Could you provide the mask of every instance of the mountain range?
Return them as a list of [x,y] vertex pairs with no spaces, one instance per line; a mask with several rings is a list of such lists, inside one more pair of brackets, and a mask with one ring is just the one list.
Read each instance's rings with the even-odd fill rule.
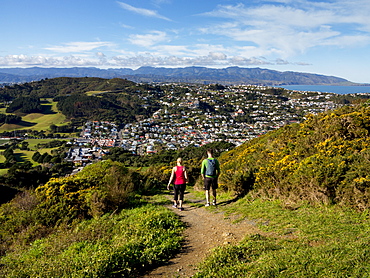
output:
[[136,82],[179,82],[209,84],[214,83],[225,84],[245,84],[268,85],[276,86],[279,85],[349,85],[353,83],[345,79],[338,77],[307,73],[288,71],[284,72],[259,68],[249,68],[231,67],[219,69],[202,67],[170,68],[142,67],[135,70],[127,68],[109,69],[101,69],[93,67],[53,68],[31,67],[33,68],[0,68],[0,83],[21,83],[40,80],[45,78],[66,77],[90,77],[113,78],[124,78]]

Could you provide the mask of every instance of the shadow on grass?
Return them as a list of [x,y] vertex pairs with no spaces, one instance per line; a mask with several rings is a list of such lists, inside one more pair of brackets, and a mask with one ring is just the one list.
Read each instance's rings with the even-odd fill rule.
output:
[[218,203],[217,206],[225,206],[235,202],[242,198],[243,197],[238,196],[233,198],[232,199],[223,201]]
[[21,121],[16,125],[18,125],[22,127],[32,127],[36,125],[36,123],[35,123],[24,121],[23,120]]
[[56,114],[58,113],[52,110],[52,105],[42,105],[42,113],[46,115]]
[[15,153],[14,156],[16,161],[19,162],[24,162],[28,161],[27,156],[23,153]]
[[147,203],[149,203],[157,205],[167,205],[171,204],[171,199],[173,195],[173,193],[172,192],[165,189],[152,188],[152,189],[139,193],[141,198],[142,202]]

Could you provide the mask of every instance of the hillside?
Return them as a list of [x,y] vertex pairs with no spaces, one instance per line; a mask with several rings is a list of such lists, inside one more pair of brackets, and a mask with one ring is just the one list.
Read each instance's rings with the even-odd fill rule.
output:
[[21,82],[28,82],[47,78],[66,77],[79,77],[124,78],[137,82],[181,82],[207,84],[213,83],[230,84],[247,84],[270,85],[313,85],[344,84],[351,84],[348,80],[338,77],[290,71],[284,72],[266,69],[256,68],[249,68],[231,67],[220,69],[201,67],[173,68],[166,68],[144,67],[134,70],[125,68],[115,69],[81,68],[44,68],[35,67],[31,68],[0,68],[0,82],[10,83]]
[[[144,101],[140,96],[141,91],[147,94],[151,91],[156,92],[157,88],[147,85],[141,85],[121,78],[109,79],[86,77],[81,78],[59,77],[61,78],[48,79],[21,84],[17,84],[0,88],[0,102],[3,102],[3,107],[7,106],[6,112],[13,112],[18,115],[23,116],[23,121],[18,125],[21,127],[12,126],[8,127],[3,127],[3,130],[10,130],[14,128],[21,128],[29,128],[35,125],[34,118],[41,118],[35,123],[45,126],[42,128],[47,128],[52,124],[57,124],[61,123],[60,118],[65,117],[69,120],[75,119],[79,122],[75,126],[81,126],[80,121],[88,120],[96,120],[111,121],[119,123],[135,121],[136,117],[147,116],[154,112],[157,108],[155,103],[150,107],[143,109]],[[25,110],[25,105],[26,101],[22,101],[23,106],[18,106],[10,111],[10,106],[27,98],[30,99],[52,99],[56,104],[55,111],[59,111],[64,115],[57,115],[52,111],[37,111],[39,115],[31,114]],[[59,119],[53,119],[52,114]],[[42,116],[47,114],[47,118]],[[47,122],[43,123],[44,118]]]
[[294,203],[304,200],[313,204],[338,204],[362,210],[367,210],[370,206],[368,197],[370,193],[370,180],[368,172],[370,165],[369,157],[370,151],[370,108],[368,104],[358,106],[347,106],[334,111],[329,111],[315,116],[310,114],[304,123],[289,125],[255,139],[225,154],[221,158],[222,164],[221,187],[227,190],[233,190],[242,195],[252,192],[256,195],[270,198],[281,199]]
[[[155,160],[149,169],[126,168],[122,163],[107,160],[90,165],[77,174],[66,177],[55,178],[24,191],[10,202],[0,206],[0,275],[4,277],[80,277],[142,277],[145,271],[153,270],[147,277],[164,274],[190,274],[197,278],[272,277],[366,277],[370,266],[369,247],[370,224],[368,216],[370,179],[368,173],[370,162],[370,108],[368,103],[356,106],[348,106],[316,115],[308,115],[306,120],[300,124],[286,125],[220,155],[221,173],[218,195],[218,206],[204,207],[204,192],[193,190],[192,183],[188,185],[185,197],[185,211],[170,212],[172,195],[163,189],[168,180],[174,158],[181,155],[196,188],[201,188],[199,169],[202,154],[190,149],[184,153],[178,152],[164,165]],[[186,240],[182,237],[185,228]]]
[[21,130],[28,130],[30,129],[38,131],[50,129],[50,125],[60,125],[65,124],[66,117],[57,109],[57,103],[52,101],[51,99],[44,99],[41,104],[42,110],[38,113],[29,113],[21,118],[23,120],[16,124],[3,124],[0,128],[0,132],[8,131]]
[[44,98],[53,98],[59,96],[63,96],[75,94],[83,94],[90,91],[120,91],[133,92],[138,90],[138,86],[133,82],[123,79],[118,78],[116,79],[108,79],[88,77],[77,78],[65,77],[60,77],[58,78],[48,79],[9,86],[0,89],[0,97],[5,100],[22,96],[26,96]]

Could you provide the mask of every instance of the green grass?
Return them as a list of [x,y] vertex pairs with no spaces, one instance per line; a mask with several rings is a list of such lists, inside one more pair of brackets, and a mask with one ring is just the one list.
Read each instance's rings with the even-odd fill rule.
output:
[[25,141],[29,143],[28,147],[32,150],[37,150],[37,147],[35,147],[39,144],[43,144],[48,143],[55,140],[56,139],[28,139]]
[[[39,144],[47,143],[54,140],[56,139],[29,139],[25,140],[30,144],[28,146],[30,150],[23,150],[17,149],[14,151],[14,155],[17,162],[22,163],[28,161],[32,162],[32,166],[36,166],[40,164],[32,160],[32,156],[34,155],[35,151],[39,151],[41,155],[42,154],[46,152],[50,154],[52,154],[53,150],[58,148],[59,147],[53,148],[42,148],[38,149],[36,146]],[[4,171],[0,171],[0,176],[6,174],[8,169],[1,169]],[[2,155],[0,155],[0,163],[6,162],[5,161],[5,157]]]
[[6,158],[2,155],[0,155],[0,163],[4,163],[6,160]]
[[247,220],[255,223],[262,231],[261,235],[255,235],[248,237],[238,245],[231,245],[218,248],[206,259],[195,277],[317,277],[370,277],[370,222],[367,213],[360,213],[335,207],[314,207],[303,205],[299,207],[293,207],[277,201],[251,200],[244,198],[233,204],[222,208],[229,214],[236,214],[240,216],[239,221]]
[[0,145],[3,145],[9,142],[11,140],[7,139],[1,139],[0,141]]
[[50,101],[42,104],[43,109],[43,113],[32,113],[28,114],[22,118],[22,122],[19,124],[5,124],[0,127],[0,132],[16,130],[20,130],[29,129],[40,131],[49,129],[50,125],[53,124],[57,125],[61,125],[65,124],[66,118],[63,114],[58,111],[57,106],[57,102],[53,102],[49,100]]
[[7,173],[8,171],[8,169],[0,169],[0,176],[1,176]]
[[175,254],[181,246],[183,225],[175,214],[160,206],[148,205],[143,205],[137,208],[124,210],[116,215],[108,214],[96,219],[83,221],[70,227],[61,226],[59,230],[45,238],[36,240],[30,245],[20,245],[14,246],[13,252],[9,252],[0,259],[2,266],[0,273],[1,277],[137,277],[137,274],[152,268],[156,265],[165,262]]
[[23,162],[28,161],[33,162],[32,159],[32,157],[34,153],[34,151],[19,150],[14,152],[14,156],[17,162]]

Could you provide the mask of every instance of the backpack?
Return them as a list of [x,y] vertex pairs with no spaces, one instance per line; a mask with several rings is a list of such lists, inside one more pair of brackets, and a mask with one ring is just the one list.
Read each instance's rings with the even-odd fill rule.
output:
[[216,176],[216,159],[207,159],[207,164],[206,171],[205,175],[208,176]]

